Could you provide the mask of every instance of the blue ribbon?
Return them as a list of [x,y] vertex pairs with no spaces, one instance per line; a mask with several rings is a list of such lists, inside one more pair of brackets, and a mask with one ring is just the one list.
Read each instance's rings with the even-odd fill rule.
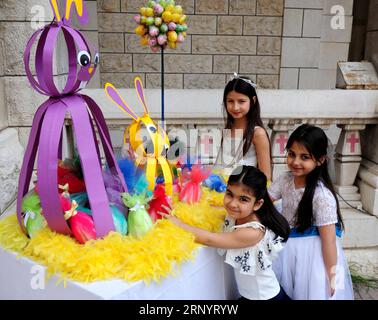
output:
[[[318,226],[312,226],[302,232],[299,232],[296,227],[292,228],[291,229],[289,237],[292,238],[304,237],[315,236],[319,236]],[[338,223],[337,222],[335,232],[336,230],[336,236],[340,238],[341,238],[342,234],[342,231],[340,223]]]

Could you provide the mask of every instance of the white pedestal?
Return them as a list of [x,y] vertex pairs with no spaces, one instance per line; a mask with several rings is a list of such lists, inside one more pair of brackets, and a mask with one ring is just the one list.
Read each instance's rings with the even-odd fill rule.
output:
[[150,300],[219,300],[236,299],[238,296],[232,268],[223,262],[224,258],[218,255],[215,248],[200,247],[194,260],[183,264],[178,268],[176,277],[170,276],[164,279],[158,284],[154,282],[146,284],[142,281],[128,283],[118,279],[107,281],[99,281],[91,283],[81,283],[68,280],[65,288],[62,282],[57,285],[58,276],[54,275],[45,284],[44,289],[33,289],[33,283],[35,288],[36,271],[45,270],[31,260],[24,258],[18,258],[15,253],[0,249],[0,299],[103,299]]

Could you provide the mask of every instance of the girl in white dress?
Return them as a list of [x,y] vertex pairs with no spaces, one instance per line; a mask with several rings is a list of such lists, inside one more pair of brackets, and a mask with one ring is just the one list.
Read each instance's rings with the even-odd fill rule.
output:
[[348,266],[345,260],[340,240],[343,228],[343,223],[337,198],[327,168],[327,154],[328,140],[322,128],[304,124],[297,128],[290,136],[287,143],[287,164],[290,171],[275,179],[269,190],[272,201],[282,199],[282,214],[288,221],[292,229],[287,244],[273,265],[273,268],[280,283],[291,299],[300,300],[353,299],[353,289]]
[[219,151],[215,164],[215,169],[224,169],[224,173],[228,175],[238,166],[242,165],[257,166],[267,177],[269,181],[271,178],[271,165],[270,144],[268,135],[264,127],[260,114],[260,106],[256,91],[256,84],[249,78],[235,73],[224,89],[223,100],[225,119],[225,128],[223,132],[221,147]]
[[284,217],[277,212],[270,199],[266,188],[267,182],[266,176],[257,168],[249,166],[243,166],[234,170],[238,174],[232,174],[229,179],[226,193],[224,199],[224,206],[227,212],[223,232],[215,233],[191,226],[183,222],[171,214],[160,213],[178,226],[193,233],[197,242],[205,245],[224,249],[221,254],[226,253],[225,262],[233,267],[239,292],[242,298],[250,300],[288,300],[287,296],[280,286],[272,269],[272,262],[282,248],[290,232],[289,225]]

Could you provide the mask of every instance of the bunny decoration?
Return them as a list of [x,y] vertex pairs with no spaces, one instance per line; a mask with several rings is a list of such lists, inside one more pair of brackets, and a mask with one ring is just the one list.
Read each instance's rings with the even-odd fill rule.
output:
[[[26,232],[22,218],[22,199],[27,194],[37,151],[38,150],[37,168],[38,176],[37,186],[44,217],[48,225],[53,231],[64,234],[72,234],[69,224],[65,220],[60,201],[58,189],[57,174],[58,162],[62,156],[62,132],[66,113],[71,115],[80,160],[96,233],[96,237],[102,237],[115,228],[104,184],[99,148],[97,143],[92,116],[97,127],[109,168],[113,168],[121,181],[124,191],[128,190],[115,158],[108,129],[103,115],[98,105],[90,97],[78,93],[92,77],[99,63],[99,54],[91,51],[83,34],[71,25],[72,9],[75,9],[81,24],[88,22],[88,14],[83,0],[65,0],[65,13],[62,16],[57,0],[49,0],[55,17],[51,23],[36,31],[28,41],[24,54],[24,62],[27,76],[33,88],[40,93],[49,97],[37,110],[33,120],[32,127],[24,157],[19,179],[17,201],[17,216],[22,230]],[[55,86],[53,75],[53,58],[59,32],[63,33],[68,52],[68,74],[64,89],[60,90]],[[35,69],[36,79],[32,74],[29,64],[31,49],[36,41]]]
[[[142,165],[146,163],[146,176],[149,184],[148,188],[154,191],[158,164],[161,167],[163,174],[165,185],[166,194],[171,197],[173,193],[172,174],[171,168],[164,154],[168,151],[170,145],[166,132],[151,119],[147,105],[144,93],[142,81],[138,76],[134,80],[135,87],[139,98],[144,108],[144,114],[141,118],[131,109],[123,99],[115,87],[111,83],[106,83],[105,87],[105,91],[107,95],[113,102],[130,116],[133,120],[132,124],[125,130],[125,141],[128,130],[131,148],[135,151],[137,156],[136,161],[137,166]],[[153,150],[149,150],[144,143],[141,133],[142,129],[146,129],[148,138],[153,147]]]

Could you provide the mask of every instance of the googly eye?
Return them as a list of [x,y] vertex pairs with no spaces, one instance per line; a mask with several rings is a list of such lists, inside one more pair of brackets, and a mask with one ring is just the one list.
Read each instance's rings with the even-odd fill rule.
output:
[[90,64],[91,60],[90,55],[87,51],[80,51],[77,56],[77,61],[79,65],[84,67]]
[[156,133],[157,131],[156,127],[155,126],[151,124],[152,125],[148,125],[147,128],[147,130],[151,132],[152,133]]
[[169,148],[170,148],[168,144],[165,144],[164,146],[165,150],[169,150]]
[[100,57],[99,53],[96,53],[95,57],[94,58],[94,66],[96,67],[100,62]]

